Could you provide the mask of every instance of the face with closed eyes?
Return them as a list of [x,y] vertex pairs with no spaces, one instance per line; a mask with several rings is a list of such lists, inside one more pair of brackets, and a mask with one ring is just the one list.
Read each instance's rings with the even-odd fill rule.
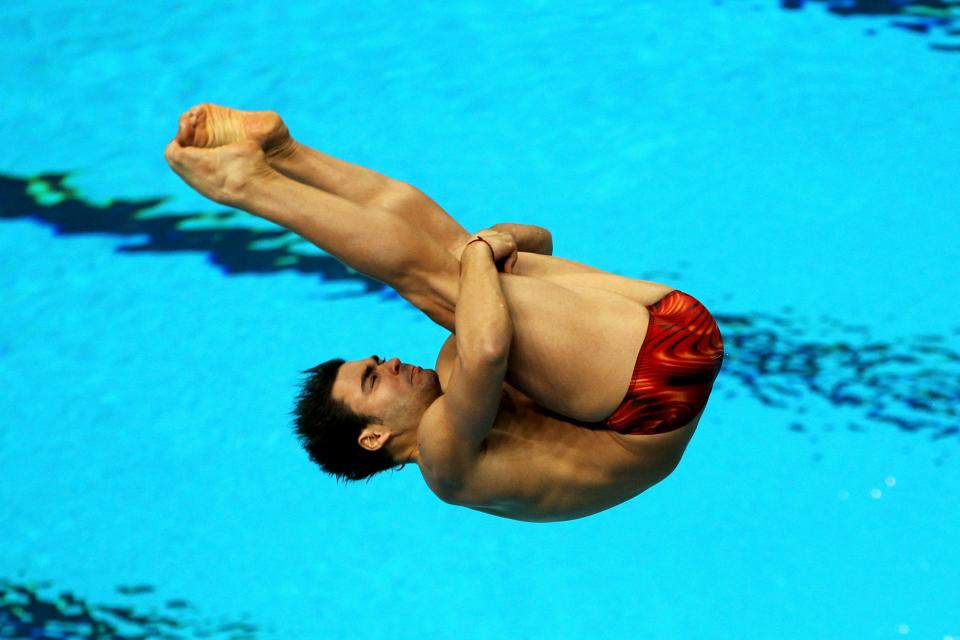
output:
[[380,419],[382,429],[372,429],[386,432],[370,438],[370,426],[361,436],[360,445],[369,449],[377,449],[384,445],[389,438],[415,431],[424,412],[441,394],[439,380],[435,371],[403,363],[397,358],[385,360],[376,355],[364,359],[346,362],[340,367],[332,389],[332,397],[342,402],[355,412]]

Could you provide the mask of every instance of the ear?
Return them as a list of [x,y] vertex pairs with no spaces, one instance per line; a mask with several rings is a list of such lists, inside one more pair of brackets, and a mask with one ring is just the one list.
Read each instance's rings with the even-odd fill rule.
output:
[[377,424],[375,425],[368,425],[361,433],[358,440],[359,445],[363,448],[370,451],[376,451],[381,449],[387,442],[391,435],[389,430],[384,424]]

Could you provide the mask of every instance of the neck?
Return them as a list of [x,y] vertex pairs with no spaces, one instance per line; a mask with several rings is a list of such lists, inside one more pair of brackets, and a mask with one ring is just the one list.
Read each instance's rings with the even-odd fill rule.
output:
[[416,429],[394,436],[393,440],[392,455],[395,461],[399,464],[404,464],[410,462],[418,463],[419,457],[419,449]]

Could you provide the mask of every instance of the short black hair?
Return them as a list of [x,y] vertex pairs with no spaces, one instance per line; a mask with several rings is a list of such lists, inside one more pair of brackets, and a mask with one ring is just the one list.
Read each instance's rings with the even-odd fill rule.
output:
[[339,480],[355,481],[369,478],[379,472],[402,465],[394,460],[385,447],[375,451],[370,451],[360,446],[357,439],[368,424],[382,422],[377,417],[357,414],[344,403],[332,398],[332,388],[338,372],[345,361],[341,359],[333,359],[301,372],[310,375],[304,382],[293,412],[295,419],[295,433],[312,460],[318,464],[322,470],[335,476]]

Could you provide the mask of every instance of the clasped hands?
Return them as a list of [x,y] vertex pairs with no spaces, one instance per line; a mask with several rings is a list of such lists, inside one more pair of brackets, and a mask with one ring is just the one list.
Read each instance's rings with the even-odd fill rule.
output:
[[518,257],[518,251],[516,239],[510,233],[492,228],[488,228],[473,234],[460,246],[456,254],[459,259],[468,245],[475,242],[485,243],[492,252],[493,260],[498,270],[504,273],[512,273]]

